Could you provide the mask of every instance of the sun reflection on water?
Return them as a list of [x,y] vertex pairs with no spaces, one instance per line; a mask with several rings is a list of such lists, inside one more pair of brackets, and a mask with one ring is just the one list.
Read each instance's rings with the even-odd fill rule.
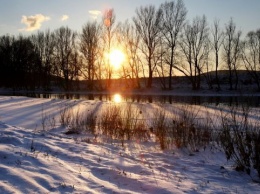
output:
[[114,95],[113,96],[113,102],[118,103],[122,102],[122,96],[120,94],[116,94]]

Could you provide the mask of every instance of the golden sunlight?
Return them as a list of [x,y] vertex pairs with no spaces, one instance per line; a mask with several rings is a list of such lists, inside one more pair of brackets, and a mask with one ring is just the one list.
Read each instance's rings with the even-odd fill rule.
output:
[[119,69],[121,65],[124,61],[125,60],[125,56],[123,52],[121,50],[115,49],[116,50],[112,50],[109,55],[109,59],[111,64],[115,69]]
[[122,98],[120,94],[115,94],[113,97],[113,102],[118,103],[122,102]]

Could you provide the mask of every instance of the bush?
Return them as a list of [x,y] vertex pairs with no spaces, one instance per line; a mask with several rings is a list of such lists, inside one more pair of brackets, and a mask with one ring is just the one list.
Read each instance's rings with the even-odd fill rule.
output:
[[120,106],[114,105],[110,105],[110,106],[106,108],[102,113],[101,111],[100,120],[100,128],[103,134],[111,138],[111,139],[118,138],[121,136],[120,132],[119,128],[120,129],[122,125],[121,110]]
[[70,124],[72,117],[72,110],[70,106],[68,105],[66,105],[60,109],[60,122],[62,126],[68,126]]
[[[198,112],[194,111],[190,106],[184,106],[179,110],[178,115],[171,115],[167,114],[164,107],[161,107],[155,110],[151,123],[151,127],[148,131],[147,122],[148,118],[144,118],[142,113],[143,111],[136,107],[132,103],[127,104],[111,104],[107,107],[97,116],[94,110],[88,110],[85,114],[77,109],[75,112],[71,107],[67,106],[60,110],[60,121],[62,125],[68,127],[68,131],[67,134],[79,133],[83,131],[91,132],[94,136],[100,132],[111,140],[111,141],[115,139],[121,141],[123,147],[126,140],[136,140],[139,142],[149,140],[151,131],[155,136],[158,143],[159,143],[162,150],[172,148],[175,144],[176,148],[187,147],[194,151],[198,150],[200,146],[205,146],[211,139],[211,135],[208,124],[199,124],[197,118]],[[98,122],[98,128],[97,125],[97,120]]]
[[149,137],[149,132],[146,125],[146,121],[142,116],[142,111],[137,108],[133,107],[133,105],[131,104],[127,104],[127,105],[122,113],[122,130],[124,134],[123,136],[124,136],[126,140],[130,140],[134,139],[140,141],[144,141],[148,139]]
[[[177,148],[185,147],[189,147],[192,151],[196,151],[202,146],[204,146],[208,144],[211,138],[211,133],[208,131],[212,130],[209,127],[208,119],[202,118],[198,118],[199,112],[199,110],[195,111],[191,106],[182,106],[181,112],[179,115],[172,119],[171,131],[170,132],[172,138],[173,143],[175,144]],[[203,119],[203,123],[199,123],[199,119]]]
[[96,114],[94,110],[90,110],[88,111],[87,112],[87,113],[83,118],[82,124],[84,125],[86,131],[87,131],[95,135],[96,133],[97,118]]
[[221,115],[222,123],[222,128],[219,136],[221,145],[224,150],[227,159],[234,161],[236,166],[236,170],[242,171],[246,171],[250,175],[251,171],[251,167],[257,170],[259,177],[260,175],[260,132],[258,124],[252,124],[248,121],[249,109],[248,107],[236,107],[233,106],[228,113],[224,114],[222,111]]
[[186,147],[191,149],[193,151],[197,151],[201,146],[205,146],[210,142],[211,138],[210,128],[208,118],[207,120],[203,119],[207,123],[199,123],[197,116],[199,112],[194,111],[191,106],[184,105],[178,112],[180,114],[168,115],[163,107],[155,111],[154,118],[153,117],[152,127],[158,141],[160,145],[161,149],[165,149],[170,148],[174,145],[178,148]]
[[158,109],[154,112],[154,117],[152,123],[153,132],[154,132],[158,141],[160,145],[160,148],[163,150],[169,147],[168,136],[168,132],[169,126],[166,113],[164,109],[162,108]]
[[83,113],[80,111],[79,106],[75,111],[75,109],[73,110],[71,106],[65,105],[64,107],[60,109],[60,121],[61,125],[68,128],[68,132],[67,130],[66,134],[78,134],[84,130],[84,124],[86,124],[85,120],[83,118]]
[[102,112],[100,116],[100,128],[103,134],[109,137],[111,140],[116,139],[120,140],[122,144],[123,147],[124,145],[124,141],[127,140],[137,139],[142,141],[147,139],[149,137],[147,128],[144,119],[142,119],[141,114],[142,116],[141,111],[140,111],[136,108],[134,108],[132,104],[129,104],[125,107],[117,105],[111,105]]

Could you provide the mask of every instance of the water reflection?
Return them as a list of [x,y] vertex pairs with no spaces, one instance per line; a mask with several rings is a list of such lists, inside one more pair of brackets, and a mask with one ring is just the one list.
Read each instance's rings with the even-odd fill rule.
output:
[[95,94],[71,93],[61,93],[57,94],[53,93],[52,94],[48,93],[21,93],[14,92],[16,93],[6,93],[2,95],[9,96],[23,96],[39,98],[45,98],[68,99],[73,99],[92,100],[101,101],[124,102],[150,103],[170,103],[168,104],[176,103],[195,104],[193,105],[209,104],[220,105],[218,104],[234,105],[247,104],[254,107],[259,107],[260,103],[260,96],[183,96],[161,95],[143,95],[137,94],[139,95],[125,94],[109,94],[99,93]]
[[119,94],[114,94],[113,97],[113,102],[118,103],[122,102],[122,96]]

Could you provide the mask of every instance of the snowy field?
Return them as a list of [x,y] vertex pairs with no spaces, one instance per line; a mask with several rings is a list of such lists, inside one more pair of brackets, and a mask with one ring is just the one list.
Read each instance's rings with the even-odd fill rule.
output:
[[[111,102],[106,102],[83,100],[70,100],[42,99],[23,97],[0,96],[0,194],[16,193],[23,193],[150,193],[158,194],[169,193],[242,193],[260,193],[260,184],[253,181],[251,177],[245,173],[235,171],[231,162],[227,161],[224,154],[215,146],[211,146],[193,153],[187,149],[174,149],[162,151],[157,143],[151,140],[146,142],[128,141],[123,148],[116,140],[112,143],[104,138],[96,139],[89,134],[69,135],[63,134],[68,130],[59,123],[60,109],[65,106],[78,107],[82,109],[99,111],[106,108]],[[145,117],[150,118],[156,107],[160,109],[161,105],[145,103],[141,104],[134,104],[143,108]],[[200,114],[211,115],[217,114],[217,107],[193,106],[192,108],[200,110]],[[254,120],[259,120],[259,109],[255,108],[250,118]],[[167,105],[167,111],[176,111],[182,107],[177,105]]]

